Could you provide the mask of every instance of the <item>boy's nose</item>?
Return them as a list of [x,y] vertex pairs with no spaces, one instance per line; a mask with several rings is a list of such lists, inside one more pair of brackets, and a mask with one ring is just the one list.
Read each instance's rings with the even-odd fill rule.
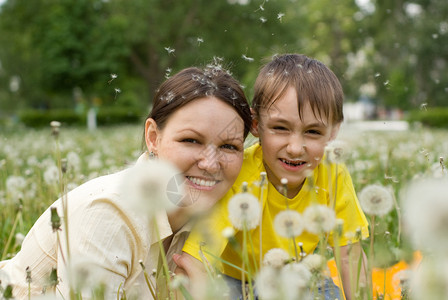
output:
[[293,158],[295,158],[303,154],[305,150],[305,144],[303,139],[299,137],[295,136],[292,136],[290,139],[286,149],[288,154]]

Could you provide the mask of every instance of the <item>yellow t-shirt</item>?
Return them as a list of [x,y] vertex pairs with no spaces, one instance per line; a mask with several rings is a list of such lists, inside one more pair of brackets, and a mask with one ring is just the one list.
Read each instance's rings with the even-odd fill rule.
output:
[[[227,239],[222,236],[222,231],[227,227],[232,226],[228,218],[228,202],[236,193],[240,193],[243,182],[248,182],[248,190],[261,200],[262,214],[262,232],[260,244],[260,226],[250,231],[253,248],[249,246],[249,257],[254,257],[256,263],[260,264],[260,247],[262,256],[272,248],[281,248],[289,252],[292,258],[294,254],[294,248],[290,239],[279,236],[274,229],[274,219],[277,214],[287,208],[286,204],[287,200],[289,209],[302,213],[309,205],[316,204],[331,206],[333,195],[337,195],[334,204],[336,218],[343,220],[342,234],[339,239],[339,246],[343,246],[351,242],[356,242],[355,235],[345,233],[355,233],[357,229],[361,230],[362,239],[368,237],[368,223],[360,207],[349,172],[344,165],[320,163],[314,172],[312,177],[307,178],[300,192],[292,199],[286,199],[271,183],[267,183],[267,188],[261,189],[260,184],[260,173],[265,171],[262,159],[262,147],[258,144],[245,149],[243,165],[240,173],[233,186],[215,207],[210,215],[196,226],[185,243],[183,251],[201,260],[200,249],[208,260],[216,262],[215,256],[234,265],[241,266],[242,262],[239,256],[229,244]],[[301,235],[295,238],[296,243],[303,242],[303,251],[307,254],[313,253],[319,242],[319,236],[305,231]],[[223,273],[236,278],[240,278],[241,272],[223,262],[221,269]],[[237,231],[235,236],[241,246],[243,237],[242,231]],[[328,237],[328,243],[334,247],[333,235],[330,233]]]

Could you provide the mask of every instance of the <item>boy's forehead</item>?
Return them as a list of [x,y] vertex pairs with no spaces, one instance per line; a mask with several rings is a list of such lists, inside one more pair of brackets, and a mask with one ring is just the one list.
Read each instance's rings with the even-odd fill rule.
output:
[[260,109],[259,114],[260,121],[265,121],[263,122],[272,121],[292,121],[297,118],[304,122],[320,123],[325,126],[329,124],[328,119],[324,113],[317,107],[311,107],[310,103],[307,101],[303,103],[299,103],[295,106],[291,106],[279,105],[275,102],[269,106]]

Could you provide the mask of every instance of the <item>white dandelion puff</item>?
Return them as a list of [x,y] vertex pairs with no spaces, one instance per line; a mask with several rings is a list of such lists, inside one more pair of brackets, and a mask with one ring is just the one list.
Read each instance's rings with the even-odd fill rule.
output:
[[448,260],[445,258],[439,258],[436,260],[430,259],[422,261],[412,274],[410,282],[412,299],[448,299]]
[[21,246],[25,238],[25,235],[21,233],[16,233],[15,236],[15,241],[14,243],[16,247]]
[[176,274],[171,281],[171,283],[170,284],[172,289],[178,289],[182,287],[186,287],[189,283],[188,277],[182,274]]
[[284,266],[285,264],[290,258],[289,254],[284,250],[280,248],[273,248],[268,251],[264,256],[263,261],[263,265],[266,266],[270,266],[276,268],[280,268]]
[[265,300],[278,299],[279,287],[280,284],[279,279],[279,272],[275,268],[268,266],[261,268],[256,277],[255,284],[256,288],[261,299]]
[[303,263],[308,269],[311,273],[318,274],[327,269],[327,264],[326,259],[322,255],[316,254],[311,254],[307,256],[303,259]]
[[409,230],[413,243],[420,249],[436,253],[446,254],[446,249],[448,249],[448,237],[446,233],[448,226],[448,203],[447,199],[448,191],[448,178],[422,179],[411,182],[403,192],[401,198],[402,207],[404,211],[403,215],[405,224]]
[[281,272],[280,278],[282,295],[283,297],[280,299],[309,299],[309,293],[308,288],[310,281],[312,277],[312,273],[308,269],[303,263],[292,263],[284,266]]
[[[129,169],[120,186],[121,193],[126,197],[128,204],[135,212],[149,216],[153,216],[160,211],[171,211],[175,209],[176,199],[173,199],[171,191],[168,187],[180,172],[172,165],[161,160],[150,160],[148,161],[140,161],[135,165]],[[177,185],[176,195],[183,195],[183,184]]]
[[340,140],[333,140],[332,142],[328,143],[328,144],[325,149],[325,152],[329,161],[333,163],[343,163],[347,159],[348,153],[347,148],[347,144],[344,142]]
[[374,184],[366,186],[362,189],[359,195],[359,200],[362,208],[365,213],[371,215],[382,216],[388,214],[392,209],[394,204],[393,197],[390,190],[381,185]]
[[257,227],[260,219],[261,211],[260,205],[257,198],[253,194],[247,193],[240,193],[233,196],[230,200],[228,204],[229,219],[233,226],[237,229],[241,230],[245,229],[249,230],[253,229]]
[[68,265],[68,273],[69,283],[71,287],[74,291],[81,292],[89,292],[93,289],[101,287],[106,285],[107,279],[104,273],[102,268],[97,261],[91,258],[83,256],[72,256]]
[[10,175],[6,180],[6,189],[9,195],[13,196],[11,197],[19,198],[23,197],[23,192],[27,185],[26,179],[24,177],[20,176]]
[[304,223],[302,215],[296,211],[290,210],[284,210],[279,213],[275,216],[274,223],[274,228],[277,233],[281,236],[289,238],[299,236],[303,231],[304,227]]
[[254,60],[254,58],[249,57],[244,54],[242,56],[243,59],[249,62],[253,62]]
[[262,23],[266,23],[267,21],[268,20],[264,17],[260,17],[259,19]]
[[43,175],[44,179],[45,182],[49,185],[54,185],[58,183],[59,181],[59,170],[57,166],[53,164],[46,169]]
[[314,205],[307,207],[303,213],[303,216],[306,230],[311,233],[315,234],[328,233],[333,230],[336,224],[336,218],[334,210],[326,206],[322,205]]

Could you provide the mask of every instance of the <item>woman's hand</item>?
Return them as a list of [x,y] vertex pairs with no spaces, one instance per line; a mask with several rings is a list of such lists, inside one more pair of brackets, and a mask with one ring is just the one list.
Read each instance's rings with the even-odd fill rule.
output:
[[188,277],[189,281],[189,285],[187,289],[193,298],[194,299],[204,299],[205,297],[207,277],[208,276],[205,268],[202,262],[194,257],[183,251],[182,254],[174,254],[173,259],[177,266],[175,270],[176,275],[182,274]]

